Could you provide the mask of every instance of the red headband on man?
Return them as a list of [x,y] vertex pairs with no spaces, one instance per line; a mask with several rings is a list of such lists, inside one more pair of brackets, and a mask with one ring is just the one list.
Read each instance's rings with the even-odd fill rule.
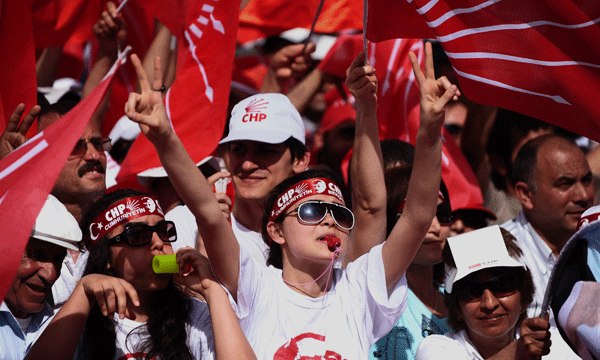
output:
[[142,216],[151,215],[158,215],[164,218],[164,214],[156,198],[149,196],[136,196],[124,199],[114,204],[105,211],[98,215],[90,225],[89,230],[90,238],[94,244],[99,240],[112,231],[114,228],[123,223]]
[[326,178],[314,178],[301,181],[297,183],[288,189],[279,196],[273,205],[270,217],[270,221],[273,221],[282,213],[300,200],[308,196],[320,194],[330,195],[335,197],[345,204],[345,202],[341,191],[337,184]]

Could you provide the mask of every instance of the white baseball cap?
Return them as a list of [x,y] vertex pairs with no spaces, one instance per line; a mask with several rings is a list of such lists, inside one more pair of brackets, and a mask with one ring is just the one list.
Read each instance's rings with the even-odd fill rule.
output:
[[[155,167],[143,171],[137,174],[137,179],[139,184],[149,190],[153,179],[159,178],[163,178],[169,177],[164,167]],[[196,163],[198,167],[206,163],[213,167],[216,171],[220,171],[221,167],[218,158],[213,156],[209,156]]]
[[457,281],[472,273],[488,268],[499,267],[521,267],[526,269],[526,266],[509,255],[502,234],[498,225],[494,225],[448,238],[447,243],[450,249],[457,268],[452,268],[446,265],[446,270],[445,291],[451,294],[453,284]]
[[31,237],[58,245],[65,248],[78,251],[79,249],[78,244],[82,239],[82,233],[78,223],[61,202],[52,195],[49,195],[36,220],[34,228],[31,233]]
[[259,94],[251,96],[241,101],[233,108],[229,126],[229,131],[228,136],[221,140],[220,144],[238,140],[248,140],[274,144],[282,143],[291,137],[296,139],[305,145],[305,128],[301,116],[287,96],[277,93]]

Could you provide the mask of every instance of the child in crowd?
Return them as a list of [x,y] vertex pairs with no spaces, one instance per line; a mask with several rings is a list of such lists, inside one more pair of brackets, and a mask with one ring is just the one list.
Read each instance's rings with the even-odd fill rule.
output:
[[[346,359],[367,358],[370,346],[389,331],[399,318],[405,305],[406,293],[405,271],[424,238],[436,210],[441,169],[441,143],[440,131],[444,118],[444,105],[458,94],[456,86],[434,79],[430,45],[428,47],[425,73],[420,69],[415,54],[411,55],[415,75],[421,89],[421,121],[417,139],[414,174],[409,189],[404,213],[385,243],[377,246],[342,270],[332,270],[334,261],[341,256],[348,243],[348,234],[354,223],[354,218],[341,191],[341,183],[327,172],[308,171],[287,179],[275,188],[268,201],[263,224],[263,234],[270,247],[270,267],[255,263],[238,244],[230,226],[222,215],[212,190],[187,153],[171,127],[158,92],[151,90],[161,88],[160,63],[156,65],[155,78],[151,87],[136,56],[131,56],[142,85],[142,94],[131,94],[126,107],[127,116],[140,124],[142,131],[155,146],[163,165],[177,190],[196,218],[214,273],[236,300],[238,317],[251,345],[259,358],[294,358],[298,356],[334,356]],[[365,121],[375,121],[377,85],[373,67],[363,64],[363,54],[352,63],[347,81],[355,91],[359,118],[364,115]]]

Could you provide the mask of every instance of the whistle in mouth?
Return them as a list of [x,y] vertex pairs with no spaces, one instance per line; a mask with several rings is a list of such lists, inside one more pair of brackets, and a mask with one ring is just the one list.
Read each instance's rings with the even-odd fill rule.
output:
[[169,254],[167,255],[158,255],[153,257],[152,263],[152,267],[154,272],[158,274],[159,273],[179,273],[179,267],[176,261],[176,254]]
[[327,241],[328,248],[337,248],[341,246],[341,241],[339,238],[331,236],[329,236],[323,239]]

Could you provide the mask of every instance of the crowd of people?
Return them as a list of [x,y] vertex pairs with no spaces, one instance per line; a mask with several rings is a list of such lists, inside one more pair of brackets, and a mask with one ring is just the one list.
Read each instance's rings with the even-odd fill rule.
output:
[[[599,295],[600,237],[598,210],[600,149],[594,142],[544,122],[511,111],[474,103],[464,95],[439,42],[414,40],[405,60],[412,66],[413,88],[420,95],[397,116],[419,109],[413,125],[400,118],[389,128],[413,127],[412,143],[382,133],[379,109],[390,98],[381,96],[382,81],[365,53],[346,54],[343,63],[350,64],[343,79],[323,71],[311,54],[328,52],[312,43],[296,43],[284,34],[265,40],[259,47],[263,65],[253,69],[258,85],[236,83],[251,70],[234,67],[227,123],[218,147],[206,159],[192,159],[172,126],[163,99],[175,76],[171,36],[167,28],[157,25],[152,52],[129,56],[137,75],[136,90],[118,104],[107,96],[72,150],[37,220],[19,266],[0,308],[0,359],[485,359],[599,359],[600,308],[592,295]],[[0,158],[27,141],[26,134],[36,119],[38,133],[51,126],[97,86],[127,42],[127,25],[111,1],[94,27],[100,49],[81,89],[52,100],[41,94],[39,104],[28,110],[19,104],[0,138]],[[146,137],[153,144],[162,165],[137,174],[138,186],[131,190],[115,183],[116,174],[137,135]],[[454,141],[477,181],[474,197],[465,195],[442,176],[446,142]],[[577,272],[566,279],[558,303],[544,304],[549,283],[561,251],[573,238],[585,240],[575,260]],[[154,273],[154,256],[175,254],[179,273]],[[122,119],[107,131],[104,123],[107,108],[122,107]],[[398,103],[404,103],[408,88],[397,91]],[[195,146],[203,146],[201,132]]]

